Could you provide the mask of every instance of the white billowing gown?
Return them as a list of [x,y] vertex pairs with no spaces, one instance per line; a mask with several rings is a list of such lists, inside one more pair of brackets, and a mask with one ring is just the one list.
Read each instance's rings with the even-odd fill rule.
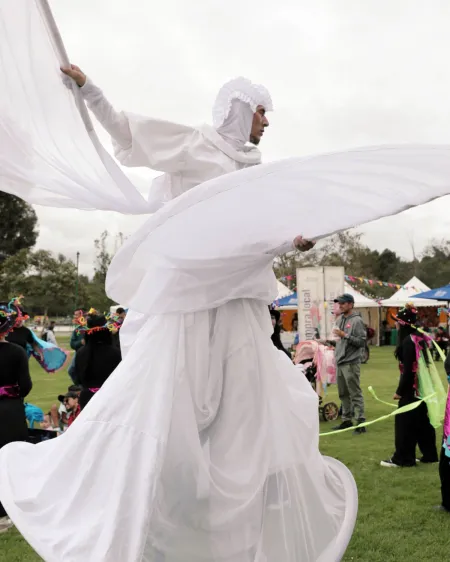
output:
[[[141,246],[155,225],[177,210],[172,203],[152,216],[116,256],[109,275],[110,294],[119,294],[132,307],[121,333],[124,361],[66,435],[35,448],[21,443],[8,448],[0,459],[1,497],[19,530],[46,560],[102,561],[227,562],[318,560],[321,553],[333,545],[345,514],[346,492],[338,473],[327,467],[318,450],[318,396],[270,341],[272,327],[268,310],[274,280],[270,265],[278,252],[291,247],[263,251],[263,269],[257,268],[248,288],[250,299],[218,288],[223,301],[197,304],[181,276],[191,274],[186,267],[172,269],[182,302],[157,273],[150,285],[126,264],[132,254],[145,270],[146,262],[160,263],[158,254]],[[194,161],[223,174],[243,166],[230,154],[257,164],[258,150],[238,153],[212,129],[193,130],[185,127],[186,148],[170,145],[177,125],[116,114],[93,83],[81,89],[93,111],[115,136],[116,152],[123,162],[139,164],[149,162],[170,174],[155,180],[162,201],[171,187],[183,188],[183,175],[178,173],[178,155],[183,152],[183,173],[189,177],[197,172]],[[230,284],[231,290],[240,290],[238,279],[227,278],[227,268],[220,263],[215,282]],[[155,315],[141,306],[149,299],[151,291],[162,309]],[[195,290],[207,299],[213,296],[194,281]],[[196,255],[188,249],[182,253],[190,263]],[[125,150],[128,140],[127,124],[132,133],[132,146]],[[22,459],[26,457],[33,470],[29,475]],[[244,108],[231,104],[231,116]],[[139,280],[140,287],[120,287]],[[260,296],[253,283],[267,293]],[[184,162],[192,162],[192,174]],[[183,229],[177,247],[182,247]],[[325,560],[335,559],[330,551]],[[59,502],[63,489],[65,500]]]
[[[259,153],[238,144],[242,123],[234,122],[234,108],[253,102],[242,93],[226,98],[224,119],[211,128],[194,129],[132,115],[117,115],[92,83],[74,96],[61,85],[54,45],[60,61],[67,62],[43,0],[6,0],[0,4],[0,22],[9,33],[0,35],[0,48],[10,55],[0,59],[0,81],[4,94],[0,107],[0,169],[3,189],[32,202],[58,207],[97,208],[137,214],[156,211],[116,255],[108,275],[107,289],[111,297],[133,310],[122,329],[124,360],[65,435],[36,446],[17,442],[0,450],[0,500],[22,534],[46,562],[333,562],[341,559],[353,529],[357,500],[353,478],[342,464],[319,455],[317,398],[307,381],[271,343],[271,323],[267,307],[277,294],[272,267],[273,257],[289,249],[296,234],[313,239],[417,205],[450,192],[450,148],[446,146],[417,146],[372,148],[255,166]],[[116,155],[124,164],[152,166],[168,174],[158,179],[146,202],[103,150],[90,125],[80,98],[81,94],[116,140]],[[238,128],[226,129],[229,115]],[[274,212],[283,201],[283,213]]]

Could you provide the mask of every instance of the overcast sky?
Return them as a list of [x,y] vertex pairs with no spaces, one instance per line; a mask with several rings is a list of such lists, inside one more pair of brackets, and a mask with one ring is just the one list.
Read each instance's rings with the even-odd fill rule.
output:
[[[256,2],[245,0],[165,0],[161,2],[140,0],[52,0],[51,5],[72,62],[78,64],[99,85],[116,108],[193,125],[210,121],[211,107],[218,89],[228,79],[242,75],[267,86],[273,97],[275,112],[269,115],[271,126],[261,145],[264,161],[359,146],[407,142],[450,143],[450,2],[443,0],[263,0]],[[74,259],[77,251],[81,253],[81,270],[91,272],[94,254],[93,241],[104,229],[131,235],[141,217],[126,218],[112,213],[59,210],[37,207],[40,227],[38,246],[66,254]],[[364,226],[365,242],[375,249],[389,247],[405,257],[411,258],[411,243],[419,253],[430,238],[450,237],[450,196],[394,217]],[[143,187],[154,174],[139,171],[131,177]],[[108,138],[101,136],[109,150]],[[278,212],[284,212],[281,200]]]

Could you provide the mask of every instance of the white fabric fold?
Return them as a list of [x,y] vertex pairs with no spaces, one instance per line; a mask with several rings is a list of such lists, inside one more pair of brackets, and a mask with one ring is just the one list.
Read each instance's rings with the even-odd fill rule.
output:
[[237,150],[243,150],[245,144],[249,141],[254,113],[250,105],[240,100],[233,100],[229,114],[222,125],[216,130],[223,139]]
[[89,119],[86,115],[82,119],[77,102],[83,103],[79,94],[78,99],[62,85],[60,67],[64,53],[54,54],[57,42],[52,40],[38,8],[46,7],[39,2],[19,0],[15,3],[9,0],[0,3],[0,41],[2,56],[0,60],[2,95],[0,101],[0,176],[2,189],[26,199],[31,203],[59,207],[72,207],[80,209],[98,209],[137,214],[148,212],[148,204],[101,145],[93,129],[85,129]]
[[147,318],[134,335],[134,341],[124,360],[65,435],[37,446],[23,443],[10,444],[0,451],[0,499],[15,525],[46,562],[286,562],[334,562],[340,560],[351,535],[356,516],[357,496],[353,479],[345,466],[322,458],[318,449],[318,397],[307,381],[270,342],[271,322],[266,305],[250,300],[236,300],[216,310],[182,315]]
[[[310,239],[318,239],[331,234],[384,216],[391,215],[450,193],[450,146],[395,146],[358,149],[305,158],[296,158],[250,168],[209,181],[177,198],[145,222],[135,234],[129,238],[113,259],[107,278],[107,288],[111,297],[142,313],[155,314],[204,310],[215,307],[237,298],[256,298],[270,304],[276,297],[276,285],[271,266],[274,257],[287,248],[298,233]],[[274,212],[283,201],[283,213]]]

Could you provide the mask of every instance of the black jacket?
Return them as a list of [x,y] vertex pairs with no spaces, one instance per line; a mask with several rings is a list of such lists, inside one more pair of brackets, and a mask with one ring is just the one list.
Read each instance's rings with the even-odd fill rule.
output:
[[11,343],[0,343],[0,387],[15,386],[19,386],[19,397],[15,398],[0,396],[0,447],[12,442],[26,440],[28,435],[28,430],[25,415],[23,400],[29,393],[32,387],[32,383],[29,371],[29,363],[27,354],[21,346]]
[[400,371],[401,373],[399,383],[396,392],[401,398],[408,399],[414,399],[416,392],[418,368],[416,346],[411,337],[411,335],[409,335],[404,338],[397,351],[397,356],[400,362]]
[[121,351],[112,343],[88,343],[76,352],[74,361],[73,378],[75,383],[81,385],[85,388],[100,388],[121,361]]

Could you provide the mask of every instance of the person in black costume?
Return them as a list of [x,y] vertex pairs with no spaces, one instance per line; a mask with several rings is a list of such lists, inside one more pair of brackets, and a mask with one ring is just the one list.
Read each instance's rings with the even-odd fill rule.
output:
[[87,317],[87,323],[85,335],[85,345],[78,350],[75,356],[73,367],[73,377],[75,384],[82,385],[82,390],[80,394],[79,403],[82,410],[94,395],[102,386],[109,376],[114,371],[121,361],[121,353],[119,348],[114,344],[112,335],[106,324],[107,324],[106,316],[93,314]]
[[17,314],[13,317],[15,318],[14,324],[7,335],[6,339],[9,343],[13,343],[20,346],[28,353],[28,346],[36,350],[37,346],[33,337],[31,330],[24,325],[24,322],[30,317],[17,302],[13,304],[8,305],[9,309]]
[[[437,508],[445,512],[450,513],[450,447],[449,439],[450,435],[449,428],[449,421],[448,417],[450,414],[450,394],[447,399],[445,420],[444,420],[443,443],[441,450],[439,468],[439,473],[441,484],[441,505],[437,506]],[[446,356],[445,365],[445,369],[449,386],[450,384],[450,354]]]
[[[422,454],[421,463],[434,463],[438,461],[435,430],[429,421],[426,403],[422,402],[419,407],[395,417],[395,452],[391,459],[381,462],[382,467],[411,467],[416,465],[416,446],[418,445]],[[418,351],[423,351],[424,358],[428,363],[428,355],[425,351],[427,345],[424,339],[414,326],[417,321],[417,310],[408,304],[395,316],[398,326],[398,343],[395,354],[399,364],[401,374],[399,384],[394,397],[399,403],[399,408],[419,400],[418,391],[418,372],[417,355]]]
[[20,304],[20,299],[23,297],[19,297],[7,304],[8,308],[13,314],[14,322],[6,338],[7,342],[16,344],[23,348],[27,354],[28,359],[32,353],[35,355],[41,356],[41,351],[30,329],[24,325],[25,321],[29,319],[29,315]]
[[271,337],[272,341],[276,348],[285,353],[291,360],[291,358],[288,352],[284,347],[281,341],[281,337],[280,336],[281,332],[281,328],[280,323],[281,316],[280,312],[274,309],[270,309],[270,313],[274,330],[274,331]]
[[[16,316],[6,303],[0,303],[0,448],[14,441],[26,441],[28,437],[28,431],[23,400],[31,391],[32,383],[29,371],[28,356],[24,349],[18,345],[8,342],[6,337],[14,325]],[[12,526],[3,507],[0,502],[0,533]]]

